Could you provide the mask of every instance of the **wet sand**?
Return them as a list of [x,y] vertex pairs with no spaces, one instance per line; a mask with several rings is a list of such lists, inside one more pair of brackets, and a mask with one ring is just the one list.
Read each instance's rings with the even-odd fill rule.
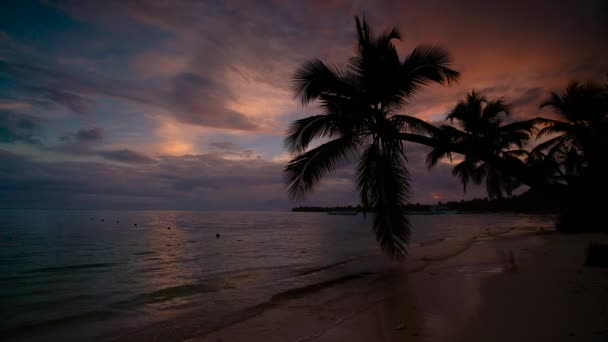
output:
[[608,269],[583,267],[586,246],[592,241],[608,241],[607,235],[586,235],[568,236],[542,231],[505,231],[498,234],[485,234],[449,244],[432,242],[420,245],[405,263],[385,263],[381,271],[362,273],[291,293],[282,294],[280,298],[274,298],[273,305],[259,309],[255,314],[205,333],[188,337],[188,341],[512,341],[608,341]]

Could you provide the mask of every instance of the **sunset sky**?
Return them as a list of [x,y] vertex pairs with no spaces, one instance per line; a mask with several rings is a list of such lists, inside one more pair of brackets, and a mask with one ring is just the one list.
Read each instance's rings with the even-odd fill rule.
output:
[[[575,79],[605,81],[608,70],[608,1],[550,1],[386,1],[174,1],[150,0],[146,1],[3,1],[0,5],[0,208],[259,209],[286,209],[297,204],[288,200],[281,172],[288,158],[282,142],[288,122],[317,112],[314,106],[303,108],[290,91],[290,79],[296,67],[313,56],[335,64],[345,63],[351,54],[355,34],[354,15],[365,15],[376,32],[397,25],[404,39],[397,46],[403,58],[418,44],[438,44],[454,53],[454,67],[463,74],[459,83],[450,87],[432,86],[419,94],[401,112],[433,122],[440,121],[466,92],[475,89],[490,97],[504,96],[513,106],[513,119],[550,114],[537,108],[547,94]],[[425,147],[407,146],[414,193],[413,201],[429,203],[485,196],[481,188],[471,188],[465,195],[446,162],[429,172],[424,165]],[[347,166],[326,181],[304,205],[358,204],[352,182],[352,168]]]

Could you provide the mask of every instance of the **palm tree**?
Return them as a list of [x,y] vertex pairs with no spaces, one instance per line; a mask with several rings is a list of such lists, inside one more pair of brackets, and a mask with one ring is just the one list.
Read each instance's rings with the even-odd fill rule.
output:
[[[357,35],[354,55],[344,67],[328,65],[318,59],[311,59],[297,69],[293,78],[294,93],[305,105],[317,100],[322,113],[295,121],[289,127],[285,141],[286,147],[293,156],[284,171],[291,198],[301,200],[313,191],[316,185],[345,161],[355,157],[359,158],[356,170],[356,186],[359,192],[362,206],[365,211],[374,211],[373,227],[378,241],[383,249],[391,256],[397,258],[405,256],[411,226],[403,210],[410,194],[410,181],[405,162],[403,139],[433,134],[435,127],[417,118],[396,113],[402,106],[406,105],[413,95],[427,85],[434,83],[444,84],[457,80],[459,73],[451,68],[452,56],[445,50],[435,46],[418,46],[405,59],[401,60],[393,43],[402,37],[396,27],[375,37],[366,21],[355,16]],[[308,147],[314,140],[321,141],[321,145],[312,149]]]
[[587,166],[587,163],[605,163],[606,145],[608,129],[608,88],[602,87],[592,84],[582,84],[578,82],[572,82],[562,94],[553,92],[550,96],[540,107],[550,107],[557,114],[558,119],[537,118],[536,122],[545,126],[538,133],[537,137],[552,136],[551,138],[536,147],[534,151],[547,151],[547,155],[566,164],[566,170],[569,175],[580,175]]
[[452,173],[461,179],[465,191],[470,180],[479,185],[485,179],[486,190],[490,198],[501,198],[505,195],[511,195],[512,190],[522,183],[530,183],[530,179],[524,172],[525,164],[520,158],[528,153],[522,149],[529,140],[534,126],[534,121],[525,121],[503,124],[505,119],[510,115],[510,109],[503,99],[490,100],[472,90],[465,99],[459,102],[446,118],[451,122],[456,121],[457,127],[449,125],[442,125],[435,133],[435,144],[433,149],[426,158],[429,168],[434,166],[442,157],[451,159],[454,152],[464,155],[464,159],[454,166]]
[[605,197],[608,192],[608,116],[608,86],[602,86],[572,82],[561,94],[553,92],[550,96],[541,106],[552,108],[558,119],[537,118],[535,122],[545,126],[538,133],[539,138],[550,136],[548,140],[540,144],[534,149],[532,153],[546,152],[547,157],[560,164],[560,169],[568,183],[568,191],[564,199],[565,205],[558,223],[558,229],[566,231],[607,230],[604,226],[597,223],[603,221],[603,208],[599,200]]

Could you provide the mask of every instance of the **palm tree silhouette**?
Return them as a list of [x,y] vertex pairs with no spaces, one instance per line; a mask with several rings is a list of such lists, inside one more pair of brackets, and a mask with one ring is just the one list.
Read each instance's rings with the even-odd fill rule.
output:
[[567,164],[566,169],[569,175],[580,175],[587,166],[587,163],[602,163],[606,158],[606,136],[608,124],[608,89],[592,84],[582,84],[578,82],[572,82],[562,94],[552,92],[549,98],[540,106],[552,108],[557,115],[558,119],[537,118],[536,122],[545,126],[538,133],[537,137],[552,136],[552,138],[537,146],[534,151],[547,151],[548,156]]
[[532,182],[531,178],[526,175],[524,162],[519,158],[528,154],[523,148],[529,140],[534,128],[534,121],[523,121],[503,124],[505,119],[510,115],[510,109],[503,99],[490,100],[472,90],[448,115],[447,119],[459,126],[443,125],[435,132],[434,149],[427,155],[427,163],[430,169],[442,158],[447,158],[451,159],[454,152],[464,155],[464,159],[454,166],[452,173],[461,179],[465,192],[467,185],[470,181],[480,185],[484,179],[489,198],[501,198],[505,195],[511,195],[513,189],[522,183],[528,184]]
[[[294,93],[302,100],[303,106],[317,100],[323,113],[295,121],[289,127],[285,141],[286,147],[294,157],[285,168],[284,172],[290,195],[293,199],[303,200],[323,178],[330,174],[341,164],[354,157],[359,157],[356,172],[356,186],[359,192],[363,209],[374,211],[373,226],[377,240],[388,255],[397,258],[407,255],[407,245],[411,228],[403,207],[410,195],[409,175],[405,163],[403,140],[425,139],[435,131],[435,127],[417,118],[396,113],[417,92],[430,83],[446,84],[458,79],[459,73],[451,68],[452,58],[449,52],[437,46],[418,46],[404,60],[400,59],[393,42],[402,38],[396,27],[376,37],[364,18],[355,17],[357,36],[354,55],[345,67],[327,65],[319,59],[311,59],[297,69],[293,78]],[[320,146],[309,149],[309,145],[316,140],[323,142]]]
[[550,96],[541,106],[552,108],[558,119],[537,118],[535,122],[544,126],[538,133],[537,138],[551,136],[548,140],[538,145],[532,152],[536,153],[545,152],[547,157],[560,165],[560,169],[568,185],[568,191],[564,200],[565,204],[557,228],[565,231],[606,230],[605,226],[597,224],[603,221],[603,207],[599,199],[603,198],[608,190],[608,86],[601,86],[590,83],[584,84],[577,82],[571,82],[561,94],[553,92]]

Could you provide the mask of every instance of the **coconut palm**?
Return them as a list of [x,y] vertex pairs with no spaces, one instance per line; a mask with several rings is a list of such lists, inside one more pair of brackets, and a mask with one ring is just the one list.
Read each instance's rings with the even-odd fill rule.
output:
[[568,183],[568,191],[564,199],[565,204],[558,223],[558,229],[567,231],[606,230],[605,226],[599,223],[605,219],[602,217],[604,209],[599,199],[604,197],[608,190],[608,113],[608,87],[591,84],[583,84],[574,81],[561,93],[554,93],[540,106],[552,108],[558,119],[536,118],[536,122],[545,126],[538,133],[539,138],[550,136],[548,140],[538,145],[532,152],[546,151],[547,156],[559,164],[564,176]]
[[435,133],[435,146],[427,157],[427,165],[432,168],[442,158],[452,158],[452,153],[456,152],[463,155],[464,159],[454,166],[452,173],[462,180],[464,191],[470,181],[480,185],[485,178],[486,189],[490,198],[502,198],[505,194],[510,195],[513,189],[522,183],[526,184],[530,182],[530,178],[526,176],[524,171],[525,165],[520,158],[528,153],[522,149],[529,140],[534,126],[534,121],[526,121],[503,124],[505,119],[510,115],[510,109],[503,99],[490,100],[472,90],[465,99],[459,102],[446,118],[451,122],[456,122],[457,126],[443,125]]
[[[330,174],[347,160],[359,158],[356,170],[356,186],[359,192],[363,209],[374,211],[373,226],[377,239],[381,246],[390,256],[398,258],[406,255],[410,226],[403,207],[410,195],[410,181],[405,159],[403,139],[428,136],[434,131],[435,127],[415,117],[397,114],[398,110],[408,103],[414,94],[431,83],[445,84],[457,80],[459,73],[451,68],[452,57],[446,50],[435,46],[419,46],[401,61],[393,42],[402,38],[396,27],[375,37],[366,20],[355,17],[357,34],[354,55],[345,66],[329,65],[318,59],[311,59],[297,69],[293,78],[294,92],[304,105],[317,101],[321,114],[297,120],[290,125],[284,143],[293,157],[284,170],[290,196],[294,199],[301,200],[311,193],[322,179]],[[312,141],[318,141],[320,145],[310,149]]]
[[588,163],[595,164],[605,164],[606,148],[608,129],[608,89],[592,84],[582,84],[578,82],[572,82],[562,94],[553,92],[550,97],[540,106],[552,108],[559,118],[555,119],[537,118],[537,123],[546,126],[538,132],[537,138],[551,136],[551,138],[536,147],[534,151],[547,151],[547,155],[565,164],[565,169],[568,175],[581,175]]

